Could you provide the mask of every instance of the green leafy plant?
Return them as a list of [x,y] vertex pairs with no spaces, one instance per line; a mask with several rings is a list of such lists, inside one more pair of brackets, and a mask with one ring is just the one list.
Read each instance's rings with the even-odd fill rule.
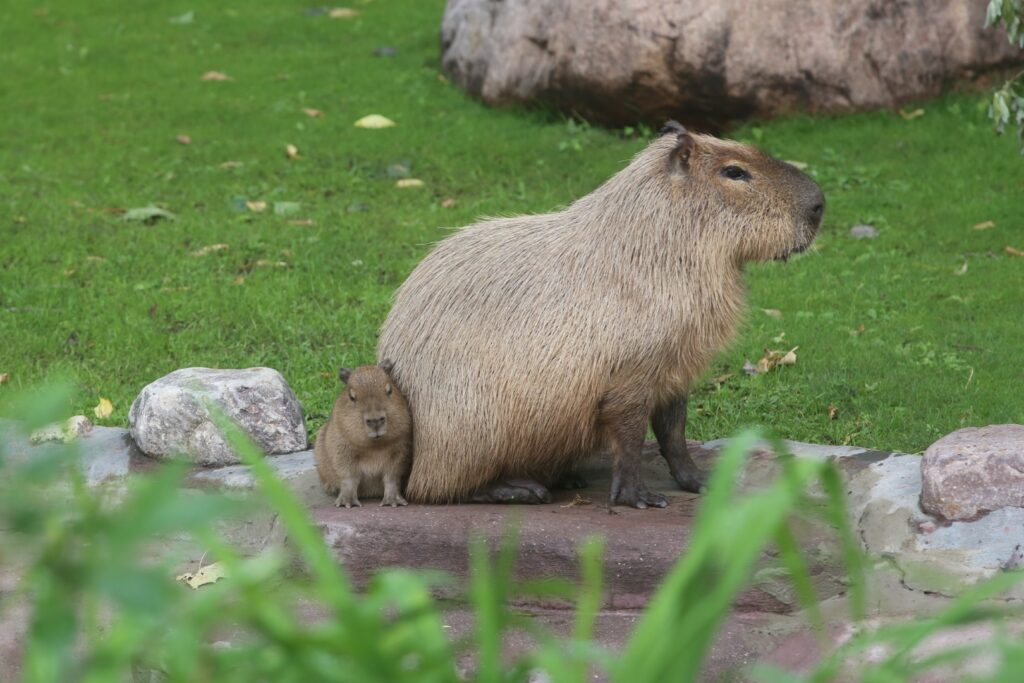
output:
[[[1002,134],[1007,126],[1015,128],[1022,155],[1024,155],[1024,71],[1008,81],[994,93],[988,111],[998,133]],[[985,27],[1004,25],[1010,43],[1024,49],[1024,4],[1019,0],[990,0],[986,15]]]
[[[299,503],[238,427],[221,418],[219,425],[259,483],[258,503],[182,489],[185,465],[172,462],[132,481],[125,492],[98,492],[85,486],[75,444],[55,445],[16,460],[0,450],[0,571],[20,574],[17,591],[0,597],[0,621],[15,604],[30,607],[31,618],[20,679],[33,683],[76,681],[301,681],[453,683],[464,680],[492,683],[525,680],[530,672],[541,669],[552,683],[583,683],[595,671],[623,683],[697,680],[716,633],[769,546],[773,547],[811,623],[820,629],[824,623],[793,524],[799,518],[814,517],[834,527],[849,575],[851,619],[855,624],[864,612],[866,565],[848,521],[840,475],[829,461],[780,456],[781,476],[763,490],[741,493],[736,485],[747,454],[765,437],[753,430],[732,439],[716,465],[687,549],[653,598],[620,656],[613,657],[594,642],[594,624],[602,602],[601,541],[595,538],[582,545],[580,581],[516,581],[517,538],[513,529],[496,550],[478,538],[471,542],[469,584],[464,598],[453,603],[471,610],[476,626],[465,637],[452,639],[445,627],[445,604],[432,591],[448,577],[403,570],[381,572],[360,591],[354,587]],[[804,677],[762,667],[755,673],[760,680],[815,683],[834,680],[880,646],[886,654],[859,670],[862,681],[908,681],[928,670],[975,654],[966,648],[923,657],[917,647],[940,628],[986,623],[1007,616],[984,603],[1021,578],[1010,572],[958,599],[940,616],[859,632]],[[223,541],[212,521],[253,514],[263,506],[272,510],[289,538],[288,546],[246,557]],[[228,578],[193,592],[176,581],[168,559],[168,539],[195,541],[228,570]],[[575,622],[569,639],[555,637],[509,607],[510,599],[526,595],[556,597],[575,603]],[[66,392],[37,392],[17,413],[25,430],[53,421],[68,404]],[[1005,677],[1024,656],[1024,645],[1007,635],[991,639]],[[511,629],[529,631],[536,646],[510,659],[503,647]],[[456,663],[468,658],[474,664],[461,673]],[[777,453],[784,452],[783,443],[770,441]]]

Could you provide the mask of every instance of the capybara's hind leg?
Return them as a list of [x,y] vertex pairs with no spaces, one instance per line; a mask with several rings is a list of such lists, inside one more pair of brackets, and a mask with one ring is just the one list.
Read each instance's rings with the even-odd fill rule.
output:
[[655,409],[651,419],[652,426],[659,444],[661,454],[666,461],[673,477],[682,490],[697,493],[704,489],[706,482],[706,473],[699,468],[688,453],[685,434],[687,415],[687,396],[684,394]]
[[470,502],[485,503],[508,503],[531,504],[549,503],[551,499],[551,494],[545,486],[535,481],[527,479],[504,479],[496,481],[477,490],[470,497]]

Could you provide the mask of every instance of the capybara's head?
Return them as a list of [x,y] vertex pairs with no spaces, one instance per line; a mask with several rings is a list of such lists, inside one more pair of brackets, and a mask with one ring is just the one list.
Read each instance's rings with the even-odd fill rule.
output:
[[666,150],[669,176],[679,192],[673,191],[673,197],[682,197],[689,211],[697,211],[696,229],[715,232],[698,236],[702,243],[730,250],[738,262],[784,259],[809,248],[822,222],[825,205],[824,195],[814,180],[791,164],[773,158],[753,146],[689,132],[673,120],[663,128],[661,138],[654,143]]
[[344,368],[339,369],[339,377],[345,384],[345,390],[336,405],[340,426],[347,437],[357,444],[383,443],[405,437],[410,429],[410,417],[408,405],[405,398],[393,382],[390,373],[393,365],[386,360],[377,365],[365,365],[352,370]]

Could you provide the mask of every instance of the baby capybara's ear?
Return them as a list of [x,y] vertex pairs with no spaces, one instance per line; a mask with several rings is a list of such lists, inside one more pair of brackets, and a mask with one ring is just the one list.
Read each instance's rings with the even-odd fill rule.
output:
[[393,369],[393,363],[390,359],[385,359],[378,364],[378,366],[387,373],[390,374]]
[[347,383],[351,375],[351,370],[343,367],[339,369],[338,374],[339,378],[342,382]]

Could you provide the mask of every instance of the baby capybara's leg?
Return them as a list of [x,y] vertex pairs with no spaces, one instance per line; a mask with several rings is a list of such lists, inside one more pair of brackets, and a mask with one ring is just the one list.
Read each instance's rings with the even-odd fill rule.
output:
[[685,434],[685,428],[687,416],[687,396],[684,394],[655,409],[651,418],[651,423],[659,445],[661,454],[666,461],[673,477],[682,490],[697,493],[701,492],[706,483],[706,473],[699,468],[688,453]]
[[484,503],[508,503],[531,504],[550,503],[551,495],[547,487],[533,480],[520,478],[510,478],[496,481],[482,487],[471,494],[469,502]]

